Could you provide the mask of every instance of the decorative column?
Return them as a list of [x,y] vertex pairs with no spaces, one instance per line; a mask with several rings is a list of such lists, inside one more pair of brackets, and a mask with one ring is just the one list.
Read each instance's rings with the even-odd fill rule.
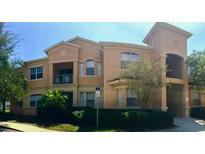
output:
[[[166,84],[162,87],[161,88],[160,92],[161,90],[161,110],[163,111],[167,111],[168,107],[167,106],[167,85]],[[161,56],[160,59],[160,63],[162,66],[166,66],[166,57],[168,56],[165,55],[163,56]],[[162,74],[162,78],[163,82],[167,83],[166,82],[166,72]]]
[[77,87],[76,85],[73,89],[73,104],[74,108],[76,106],[78,106],[78,94]]
[[189,81],[188,76],[187,66],[184,62],[184,70],[182,71],[186,72],[184,74],[184,98],[185,96],[184,100],[185,98],[184,102],[184,106],[183,104],[184,110],[183,108],[184,111],[183,116],[188,117],[189,117],[190,106],[189,103],[189,88],[188,79]]
[[53,84],[53,63],[49,63],[49,86],[52,86]]
[[77,61],[73,61],[73,83],[76,84],[77,84],[78,80],[78,61],[76,60]]
[[78,106],[78,83],[77,85],[78,81],[78,60],[74,60],[76,61],[73,61],[73,106]]

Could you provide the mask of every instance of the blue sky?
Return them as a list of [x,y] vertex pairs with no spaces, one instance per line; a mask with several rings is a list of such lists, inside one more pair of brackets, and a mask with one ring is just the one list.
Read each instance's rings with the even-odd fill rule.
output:
[[[79,36],[87,38],[96,41],[106,41],[125,42],[130,43],[143,44],[142,41],[145,36],[149,31],[154,24],[155,23],[149,22],[125,22],[121,23],[115,22],[114,23],[108,22],[87,22],[82,23],[78,22],[74,23],[70,22],[64,23],[30,23],[6,23],[6,28],[18,35],[20,42],[16,50],[16,56],[20,57],[20,58],[25,61],[45,57],[46,55],[43,50],[56,43],[62,40],[68,40],[75,36]],[[193,49],[198,50],[205,50],[205,23],[192,23],[170,23],[192,33],[193,35],[188,41],[188,53],[192,52]]]

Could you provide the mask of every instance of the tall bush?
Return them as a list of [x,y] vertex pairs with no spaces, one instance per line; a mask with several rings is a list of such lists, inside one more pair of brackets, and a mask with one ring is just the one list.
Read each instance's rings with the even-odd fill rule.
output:
[[69,98],[61,93],[61,92],[57,90],[51,91],[49,90],[46,95],[44,95],[40,101],[37,106],[37,110],[38,116],[46,118],[63,118],[70,113],[71,109],[68,108],[69,105],[68,104]]

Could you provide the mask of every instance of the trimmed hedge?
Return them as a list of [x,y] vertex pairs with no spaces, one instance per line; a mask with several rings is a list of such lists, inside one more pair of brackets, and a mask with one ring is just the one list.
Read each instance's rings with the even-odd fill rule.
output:
[[[144,110],[124,109],[119,110],[109,109],[100,109],[99,112],[99,125],[100,127],[113,128],[118,128],[128,130],[138,130],[151,129],[166,128],[171,127],[173,126],[174,116],[172,113],[168,112],[158,111],[148,110]],[[75,123],[82,125],[90,125],[94,126],[96,123],[96,109],[85,107],[87,108],[73,108],[73,112],[72,121]]]
[[196,108],[192,108],[190,109],[190,113],[191,117],[196,118],[202,119],[205,120],[205,107],[198,107]]
[[12,119],[12,114],[10,113],[4,113],[0,111],[0,121],[8,120]]

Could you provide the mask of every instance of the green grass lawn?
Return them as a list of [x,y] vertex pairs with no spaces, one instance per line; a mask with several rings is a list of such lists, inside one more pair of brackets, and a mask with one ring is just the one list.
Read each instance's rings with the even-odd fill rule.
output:
[[70,124],[53,124],[47,125],[37,124],[37,126],[47,129],[52,130],[66,132],[118,132],[123,130],[112,129],[108,128],[97,128],[94,126],[81,126]]
[[45,121],[40,121],[37,119],[30,117],[19,117],[11,115],[9,112],[3,113],[0,112],[0,121],[8,121],[16,123],[23,123],[36,126],[47,129],[52,130],[66,132],[101,132],[110,132],[123,131],[121,130],[114,129],[108,128],[100,128],[98,129],[94,126],[88,126],[82,125],[82,126],[69,123],[70,122],[52,122],[52,123]]
[[42,127],[46,129],[58,131],[69,132],[77,132],[79,130],[79,126],[77,126],[70,124],[59,124],[45,125],[38,125],[37,123],[37,126]]

